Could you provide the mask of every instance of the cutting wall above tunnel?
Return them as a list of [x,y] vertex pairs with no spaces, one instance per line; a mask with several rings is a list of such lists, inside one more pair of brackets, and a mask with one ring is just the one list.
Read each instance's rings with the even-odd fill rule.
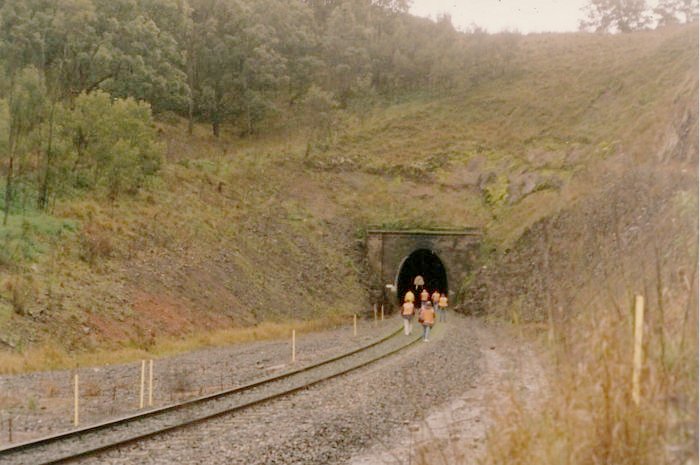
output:
[[431,292],[435,288],[448,292],[450,296],[454,297],[464,279],[471,270],[477,258],[481,236],[480,231],[476,229],[456,230],[386,230],[372,229],[367,232],[367,247],[370,290],[373,303],[379,303],[391,308],[398,305],[400,296],[417,274],[422,274]]

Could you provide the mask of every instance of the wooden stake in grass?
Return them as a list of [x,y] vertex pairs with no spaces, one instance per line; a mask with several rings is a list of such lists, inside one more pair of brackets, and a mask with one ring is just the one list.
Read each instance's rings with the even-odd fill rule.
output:
[[643,333],[644,311],[644,297],[637,294],[635,304],[635,319],[634,342],[633,374],[632,385],[632,396],[633,400],[636,405],[640,405],[640,378],[642,366],[642,347]]
[[142,409],[144,408],[144,399],[145,377],[145,371],[146,361],[142,359],[141,364],[141,369],[140,390],[140,397],[139,408]]
[[381,321],[384,321],[384,306],[382,303],[381,308]]
[[353,336],[357,336],[357,315],[355,314],[353,314]]
[[296,359],[295,350],[295,330],[292,330],[292,363],[295,363]]
[[374,324],[375,328],[377,324],[378,314],[377,306],[376,302],[373,306]]
[[148,396],[148,405],[150,408],[153,404],[153,359],[149,359],[149,375]]
[[74,426],[79,426],[79,377],[77,371],[74,375]]

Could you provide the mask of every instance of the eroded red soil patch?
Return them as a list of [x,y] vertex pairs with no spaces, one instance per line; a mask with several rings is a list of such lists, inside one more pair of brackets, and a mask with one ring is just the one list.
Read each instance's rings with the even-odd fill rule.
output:
[[204,329],[222,328],[230,326],[232,322],[226,315],[209,312],[194,311],[190,305],[166,294],[153,294],[140,291],[135,294],[131,306],[133,313],[121,319],[92,313],[89,317],[89,325],[102,339],[112,341],[125,341],[131,339],[146,343],[150,339],[163,335],[178,336],[191,333],[197,330]]
[[224,315],[208,312],[195,312],[187,305],[181,301],[164,294],[150,294],[141,291],[134,298],[133,308],[135,316],[133,324],[147,331],[152,331],[156,334],[178,335],[191,332],[195,329],[227,326],[231,324],[231,320]]

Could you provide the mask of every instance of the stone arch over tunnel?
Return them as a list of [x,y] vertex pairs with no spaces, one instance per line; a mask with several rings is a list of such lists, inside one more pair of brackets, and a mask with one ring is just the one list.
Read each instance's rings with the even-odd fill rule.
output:
[[[389,312],[399,308],[399,304],[407,285],[406,281],[415,277],[416,270],[427,270],[435,282],[427,282],[428,286],[435,285],[443,289],[450,296],[451,302],[456,297],[456,293],[477,261],[481,240],[481,231],[475,228],[466,228],[461,230],[445,229],[419,230],[367,229],[366,243],[368,282],[370,303],[385,305],[385,309]],[[438,270],[441,265],[444,275]]]
[[404,258],[399,267],[395,284],[397,291],[397,295],[398,303],[400,304],[406,292],[410,289],[415,291],[414,282],[415,277],[419,275],[423,277],[425,286],[431,294],[436,289],[442,293],[449,293],[448,285],[447,272],[442,261],[435,251],[423,248],[419,248]]

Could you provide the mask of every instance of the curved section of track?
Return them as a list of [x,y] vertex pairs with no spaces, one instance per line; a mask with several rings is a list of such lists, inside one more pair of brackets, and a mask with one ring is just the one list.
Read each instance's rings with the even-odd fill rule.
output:
[[314,364],[210,395],[199,397],[185,402],[151,410],[28,442],[0,450],[0,464],[38,464],[61,463],[131,443],[169,431],[181,428],[282,397],[365,366],[399,351],[420,340],[418,336],[406,337],[398,330],[385,337],[353,351]]

